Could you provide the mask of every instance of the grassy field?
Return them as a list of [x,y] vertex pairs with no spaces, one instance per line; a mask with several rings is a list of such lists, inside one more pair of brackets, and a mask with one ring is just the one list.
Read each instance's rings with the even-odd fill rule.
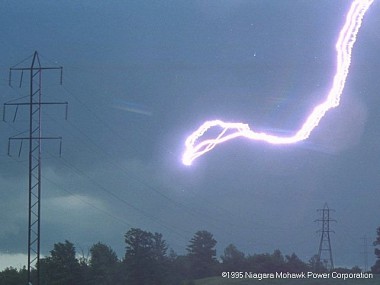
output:
[[227,279],[220,277],[215,277],[198,280],[194,281],[194,283],[190,283],[188,284],[201,285],[263,285],[380,285],[380,275],[374,275],[374,279],[346,279],[348,280],[337,279],[281,279],[258,280],[252,279]]

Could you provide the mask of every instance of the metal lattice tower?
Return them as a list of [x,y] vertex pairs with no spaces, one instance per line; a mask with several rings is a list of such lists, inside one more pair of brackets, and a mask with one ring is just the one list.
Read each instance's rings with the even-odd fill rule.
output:
[[328,207],[327,202],[322,209],[318,209],[317,211],[322,213],[322,217],[315,222],[321,222],[322,225],[321,230],[317,231],[321,233],[321,237],[319,247],[317,258],[316,269],[318,271],[322,261],[326,268],[330,270],[334,269],[330,237],[330,232],[335,232],[330,229],[330,222],[336,222],[336,220],[330,218],[330,211],[334,211]]
[[[67,102],[63,103],[47,102],[42,102],[42,70],[60,70],[60,84],[62,84],[62,67],[45,67],[41,66],[40,58],[36,50],[33,55],[32,62],[29,67],[14,67],[10,68],[9,77],[9,81],[10,87],[12,82],[12,72],[18,71],[21,72],[20,87],[22,86],[22,81],[24,72],[30,72],[29,85],[29,102],[15,103],[4,103],[3,119],[5,122],[5,111],[7,106],[15,106],[16,108],[14,119],[15,120],[19,106],[29,106],[29,137],[24,137],[16,136],[9,138],[8,153],[10,156],[10,143],[14,140],[21,140],[19,154],[20,156],[23,141],[29,141],[29,191],[28,214],[28,280],[28,284],[39,285],[40,283],[39,263],[40,259],[41,207],[41,146],[42,140],[60,140],[60,153],[61,149],[62,137],[46,137],[42,136],[41,119],[42,112],[41,111],[43,105],[62,104],[66,104],[66,115],[67,113]],[[36,274],[32,273],[34,270]]]
[[360,239],[363,241],[363,252],[362,252],[364,260],[364,272],[368,272],[368,244],[369,246],[368,241],[368,239],[366,235]]

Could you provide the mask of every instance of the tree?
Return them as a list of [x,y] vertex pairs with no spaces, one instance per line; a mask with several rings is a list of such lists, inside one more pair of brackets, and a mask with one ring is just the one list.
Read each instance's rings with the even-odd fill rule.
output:
[[169,255],[167,265],[168,263],[167,270],[168,274],[166,280],[167,284],[174,284],[172,285],[182,284],[181,281],[190,278],[190,266],[189,257],[186,255],[178,255],[172,250],[171,250]]
[[247,259],[247,263],[250,271],[258,273],[269,273],[282,272],[286,271],[286,265],[285,260],[280,250],[276,249],[273,253],[273,254],[266,253],[262,254],[254,254],[253,256],[249,256]]
[[98,243],[93,245],[90,249],[91,258],[89,263],[90,267],[91,277],[93,284],[104,285],[111,284],[115,284],[117,279],[117,273],[118,259],[116,253],[108,246],[102,243],[98,242]]
[[27,271],[25,267],[22,269],[18,270],[12,267],[7,267],[1,272],[0,273],[0,285],[11,285],[26,284],[27,276]]
[[285,259],[280,250],[278,249],[276,249],[271,256],[271,261],[272,263],[271,268],[272,272],[278,272],[285,271]]
[[54,248],[51,252],[50,250],[51,256],[47,257],[40,260],[40,266],[41,277],[42,281],[41,284],[57,285],[70,285],[83,284],[81,272],[80,265],[76,257],[76,253],[75,248],[73,244],[66,240],[65,243],[60,243],[54,244]]
[[127,245],[126,247],[125,262],[127,266],[128,274],[128,279],[134,284],[138,285],[142,285],[147,283],[151,277],[150,271],[152,256],[152,241],[150,233],[136,228],[131,228],[125,235],[125,241]]
[[355,265],[357,266],[352,267],[351,269],[342,267],[334,268],[334,272],[341,273],[361,273],[362,271],[359,267],[359,266]]
[[166,242],[162,239],[162,235],[157,233],[153,234],[136,228],[132,228],[125,234],[126,250],[125,259],[124,261],[127,267],[128,275],[128,280],[133,284],[139,285],[154,284],[164,284],[164,267],[166,259],[166,255],[167,247]]
[[262,254],[256,254],[248,256],[247,261],[248,266],[250,271],[257,273],[270,273],[273,271],[271,267],[272,267],[272,259],[270,254],[269,253],[266,253]]
[[223,271],[240,271],[245,270],[245,265],[246,261],[244,253],[238,250],[235,245],[231,244],[230,244],[225,248],[224,253],[225,254],[221,256],[222,263],[222,267]]
[[322,262],[318,259],[318,255],[316,253],[315,255],[311,257],[308,263],[308,265],[309,269],[314,271],[315,272],[328,272],[328,270]]
[[152,269],[152,273],[154,276],[154,281],[153,283],[158,285],[163,284],[163,280],[167,277],[168,277],[168,264],[167,251],[168,247],[165,240],[163,240],[162,234],[158,233],[154,233],[152,236],[152,254],[153,260]]
[[[380,274],[380,250],[379,248],[375,248],[374,252],[376,256],[377,259],[375,264],[371,268],[372,273],[379,274]],[[375,246],[380,246],[380,227],[378,227],[377,230],[377,237],[373,244]]]
[[202,278],[214,275],[216,266],[218,264],[215,257],[216,253],[215,247],[217,243],[212,234],[206,231],[198,231],[190,241],[190,243],[187,248],[188,254],[190,261],[190,271],[193,278]]
[[289,272],[296,273],[307,272],[308,270],[309,269],[307,264],[305,263],[300,259],[298,257],[295,253],[292,253],[292,255],[286,255],[286,271]]

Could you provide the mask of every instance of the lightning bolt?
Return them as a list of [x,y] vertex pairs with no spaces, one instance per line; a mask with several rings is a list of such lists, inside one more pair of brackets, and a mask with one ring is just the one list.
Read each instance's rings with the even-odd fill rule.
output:
[[[211,120],[204,123],[185,140],[185,150],[182,157],[183,164],[190,166],[195,159],[210,151],[217,145],[239,137],[243,137],[257,141],[263,141],[272,144],[293,144],[304,140],[308,138],[313,130],[317,127],[321,119],[323,118],[327,111],[338,106],[340,102],[341,95],[343,91],[351,62],[352,50],[364,16],[374,0],[354,0],[346,16],[346,20],[340,32],[336,45],[337,59],[336,72],[330,90],[327,95],[325,101],[315,107],[306,119],[300,129],[290,136],[278,136],[261,132],[256,132],[250,128],[248,124],[229,122],[224,122],[221,120]],[[201,137],[211,128],[218,129],[218,134],[215,138],[202,140]]]

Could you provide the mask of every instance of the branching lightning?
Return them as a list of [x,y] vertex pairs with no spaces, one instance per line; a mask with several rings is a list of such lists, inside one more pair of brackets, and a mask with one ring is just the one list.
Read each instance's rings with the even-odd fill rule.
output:
[[[248,124],[240,123],[225,122],[218,120],[206,121],[185,140],[185,151],[182,158],[183,165],[191,165],[194,160],[213,149],[217,145],[238,137],[245,137],[252,140],[263,141],[272,144],[292,144],[307,139],[311,133],[317,126],[328,110],[337,107],[339,104],[341,95],[343,91],[351,62],[352,50],[365,14],[374,0],[355,0],[352,4],[348,12],[345,23],[340,32],[336,45],[337,58],[336,71],[331,88],[328,93],[325,101],[315,107],[299,130],[292,136],[278,136],[261,132],[256,132],[250,128]],[[210,128],[218,128],[218,134],[216,138],[201,140],[201,138]]]

